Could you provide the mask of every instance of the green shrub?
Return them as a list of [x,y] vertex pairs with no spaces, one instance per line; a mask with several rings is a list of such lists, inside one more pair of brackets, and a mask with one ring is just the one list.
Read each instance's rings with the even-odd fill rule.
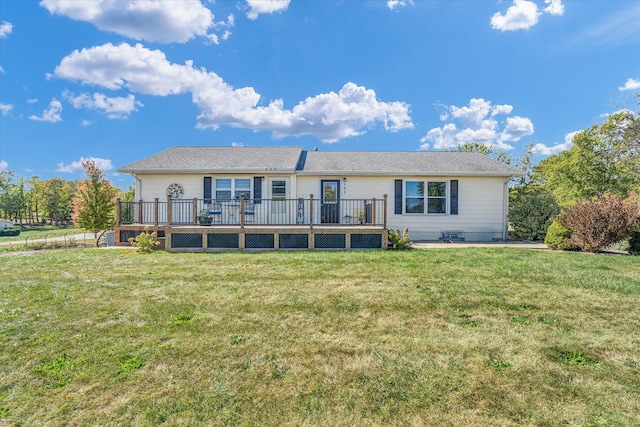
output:
[[638,195],[633,195],[625,199],[613,194],[606,194],[596,198],[583,200],[568,208],[557,219],[559,223],[572,232],[570,239],[571,244],[587,252],[598,252],[602,251],[612,244],[617,243],[628,238],[635,225],[638,218]]
[[531,240],[544,240],[546,233],[552,222],[552,218],[559,213],[559,208],[552,194],[543,188],[535,185],[529,185],[525,187],[510,191],[509,212],[510,233],[515,239]]
[[149,233],[149,228],[145,226],[145,230],[135,238],[129,238],[128,240],[133,246],[137,248],[138,252],[149,253],[159,245],[159,243],[156,238],[156,233],[154,232]]
[[396,249],[409,249],[413,243],[410,239],[407,227],[401,232],[400,230],[396,230],[388,229],[388,238],[390,243],[390,247]]
[[0,229],[0,237],[5,236],[16,236],[20,235],[21,230],[18,228],[10,228],[6,229]]
[[547,247],[554,250],[570,250],[574,249],[570,242],[571,232],[556,221],[553,221],[547,230],[546,235],[544,242]]
[[628,250],[630,254],[636,255],[640,255],[640,229],[636,229],[636,230],[632,232],[630,237],[629,240],[629,246]]

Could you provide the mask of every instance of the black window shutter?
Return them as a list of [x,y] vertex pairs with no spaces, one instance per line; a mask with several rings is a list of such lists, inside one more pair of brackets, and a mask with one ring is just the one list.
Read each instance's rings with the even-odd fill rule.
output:
[[203,183],[204,185],[204,194],[203,192],[204,203],[208,204],[211,203],[212,193],[212,177],[204,177]]
[[450,214],[453,215],[458,215],[458,180],[451,180],[450,183]]
[[254,201],[257,205],[261,203],[262,193],[262,182],[263,178],[261,177],[254,177]]
[[400,180],[395,180],[395,198],[394,202],[395,204],[395,208],[394,213],[397,214],[402,214],[403,198],[403,192],[402,188],[403,182],[400,178]]

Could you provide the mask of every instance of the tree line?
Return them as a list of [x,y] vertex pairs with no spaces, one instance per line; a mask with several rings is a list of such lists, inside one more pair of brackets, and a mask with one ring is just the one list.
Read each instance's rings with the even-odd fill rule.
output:
[[[49,224],[54,225],[70,225],[73,221],[74,211],[79,212],[80,197],[86,185],[86,181],[91,181],[90,174],[101,173],[92,162],[86,162],[85,169],[87,176],[86,180],[65,180],[58,177],[43,180],[36,176],[28,178],[16,174],[12,170],[0,171],[0,218],[9,219],[21,225]],[[116,189],[109,183],[108,185],[114,188],[113,198],[118,197],[125,201],[134,201],[134,191],[132,185],[125,191]],[[102,174],[99,181],[108,182]],[[95,181],[93,186],[100,185]]]

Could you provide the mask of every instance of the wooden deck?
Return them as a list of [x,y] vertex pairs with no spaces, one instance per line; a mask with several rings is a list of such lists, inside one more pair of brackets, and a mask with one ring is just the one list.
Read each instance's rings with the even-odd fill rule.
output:
[[[157,199],[152,202],[117,202],[117,220],[115,228],[115,245],[129,245],[128,240],[137,236],[144,231],[155,232],[164,249],[171,252],[263,251],[284,250],[339,250],[362,249],[388,249],[388,232],[386,228],[386,196],[376,205],[376,199],[342,200],[338,215],[329,216],[322,210],[321,202],[311,198],[274,202],[267,199],[260,199],[261,205],[249,214],[245,212],[245,199],[241,197],[237,214],[228,217],[221,215],[210,225],[201,224],[200,213],[209,211],[203,208],[209,200],[194,199],[185,201],[169,199],[163,204]],[[264,207],[271,206],[282,208],[283,215],[276,217]],[[273,221],[286,222],[273,225]]]
[[[388,231],[382,227],[337,225],[337,226],[324,225],[311,227],[294,225],[282,226],[267,225],[245,226],[202,226],[187,225],[183,226],[156,226],[148,227],[149,231],[155,231],[167,252],[212,252],[235,251],[259,251],[334,250],[372,249],[388,249]],[[137,225],[116,226],[116,245],[126,245],[128,237],[134,237],[144,230],[144,226]]]

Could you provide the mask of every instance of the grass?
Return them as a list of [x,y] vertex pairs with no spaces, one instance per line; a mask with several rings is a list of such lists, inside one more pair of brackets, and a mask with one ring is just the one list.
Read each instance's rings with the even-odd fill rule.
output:
[[621,426],[640,425],[640,264],[637,257],[523,250],[507,248],[451,248],[447,250],[236,254],[139,254],[134,251],[74,249],[21,256],[0,256],[0,425],[200,425],[273,426],[288,425],[357,426],[452,425]]

